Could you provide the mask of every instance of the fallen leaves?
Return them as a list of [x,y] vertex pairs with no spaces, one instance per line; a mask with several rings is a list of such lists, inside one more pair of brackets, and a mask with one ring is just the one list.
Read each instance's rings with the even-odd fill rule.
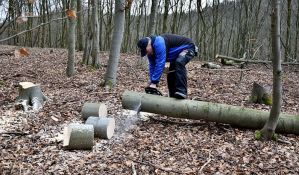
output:
[[14,54],[15,58],[26,57],[28,57],[30,55],[29,51],[25,48],[21,48],[16,50],[15,50]]

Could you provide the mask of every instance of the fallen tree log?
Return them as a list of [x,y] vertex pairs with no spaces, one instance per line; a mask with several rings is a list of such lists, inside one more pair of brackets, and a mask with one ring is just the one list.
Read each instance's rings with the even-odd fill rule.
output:
[[[217,54],[215,58],[218,59],[225,59],[230,60],[241,63],[241,62],[250,63],[259,63],[270,64],[273,62],[271,61],[254,60],[242,59],[226,56]],[[299,63],[293,62],[283,62],[282,65],[299,65]]]
[[[269,112],[237,106],[208,102],[188,100],[177,100],[177,99],[147,94],[129,91],[125,91],[122,97],[122,105],[124,109],[135,110],[141,103],[141,111],[165,115],[178,118],[184,118],[198,120],[202,119],[208,121],[228,124],[242,128],[261,129],[264,125],[269,116]],[[276,131],[283,133],[288,133],[299,134],[299,115],[281,114],[279,120]]]

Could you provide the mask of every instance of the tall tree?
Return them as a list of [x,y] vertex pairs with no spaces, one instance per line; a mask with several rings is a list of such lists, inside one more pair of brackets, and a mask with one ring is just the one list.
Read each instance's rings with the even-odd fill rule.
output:
[[157,0],[152,0],[151,11],[149,25],[148,32],[148,36],[151,35],[155,34],[156,22],[157,14],[156,10],[157,12],[157,8],[158,2]]
[[169,10],[170,0],[165,0],[164,8],[163,21],[163,27],[162,32],[164,33],[168,32],[167,31],[168,19],[167,21],[168,17],[168,14]]
[[296,61],[299,62],[299,57],[296,55],[298,55],[297,51],[298,51],[299,34],[299,4],[298,2],[297,8],[296,23],[296,31],[295,44],[295,48],[294,46],[295,50],[294,52],[295,54],[294,58],[298,60]]
[[66,73],[68,77],[73,76],[75,72],[75,58],[76,34],[76,0],[70,0],[70,7],[68,10],[68,24],[69,28],[68,35],[68,57],[67,68]]
[[90,65],[96,68],[99,68],[100,64],[100,60],[99,53],[100,50],[99,45],[99,32],[98,13],[98,0],[90,0],[89,3],[89,10],[92,6],[91,12],[92,10],[90,18],[88,21],[88,34],[87,34],[83,58],[83,63],[89,65]]
[[287,18],[286,33],[285,50],[284,54],[285,52],[284,61],[287,62],[289,61],[288,57],[289,59],[291,48],[290,43],[290,39],[291,23],[291,16],[292,12],[291,5],[292,1],[291,0],[287,0]]
[[271,109],[269,118],[260,132],[258,137],[262,137],[267,140],[269,140],[273,138],[275,133],[275,130],[278,122],[282,101],[282,83],[281,79],[282,79],[281,57],[281,51],[280,38],[281,34],[280,27],[280,0],[272,0],[272,5],[271,26],[272,46],[272,50],[273,78],[273,94],[272,96],[273,100],[273,104]]
[[78,23],[77,26],[77,36],[78,50],[82,51],[83,50],[84,42],[84,37],[83,24],[83,20],[84,14],[82,10],[82,0],[77,0],[77,12],[78,10],[77,15],[78,18],[77,23]]
[[115,28],[114,26],[112,41],[110,51],[109,59],[105,77],[105,86],[111,88],[112,88],[112,86],[116,84],[117,70],[119,62],[120,53],[121,45],[123,37],[125,20],[125,0],[115,0],[115,13],[114,22]]

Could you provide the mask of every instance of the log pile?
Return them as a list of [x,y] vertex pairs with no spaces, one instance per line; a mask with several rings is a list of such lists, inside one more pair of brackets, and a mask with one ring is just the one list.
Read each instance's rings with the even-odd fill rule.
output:
[[64,133],[63,146],[67,149],[92,149],[93,143],[94,138],[97,137],[101,139],[111,139],[114,133],[115,127],[115,120],[112,118],[107,118],[107,108],[105,104],[101,103],[84,103],[81,113],[84,120],[87,119],[84,124],[80,124],[74,123],[70,124],[64,129]]

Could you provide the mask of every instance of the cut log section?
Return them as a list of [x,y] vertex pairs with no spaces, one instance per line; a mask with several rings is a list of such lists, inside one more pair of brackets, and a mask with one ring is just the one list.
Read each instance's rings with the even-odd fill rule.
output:
[[[215,58],[218,59],[220,59],[224,61],[225,60],[229,60],[234,61],[238,63],[244,62],[247,63],[255,63],[253,64],[259,63],[268,64],[272,63],[271,61],[255,60],[248,60],[244,58],[237,58],[221,55],[217,54]],[[280,64],[284,65],[299,65],[299,63],[297,62],[284,62]],[[228,63],[227,61],[226,63]]]
[[92,125],[76,124],[71,124],[64,128],[64,133],[63,146],[67,149],[90,150],[91,148],[92,150],[94,138],[94,128]]
[[[165,115],[178,118],[183,118],[199,120],[201,119],[214,122],[220,123],[224,123],[243,128],[260,129],[263,127],[270,115],[268,111],[263,111],[237,106],[207,102],[200,101],[186,100],[179,100],[172,98],[165,97],[147,94],[129,91],[125,91],[122,97],[122,105],[124,109],[134,110],[139,103],[141,103],[141,111]],[[299,134],[299,115],[280,114],[279,120],[276,131],[286,133]]]
[[91,116],[106,117],[107,115],[107,106],[105,104],[101,103],[85,103],[83,106],[81,113],[83,118],[83,119],[87,120],[86,119]]
[[28,109],[28,105],[32,106],[33,110],[37,110],[41,109],[44,103],[47,99],[47,98],[42,92],[40,85],[29,82],[20,82],[19,85],[19,95],[17,98],[18,101],[21,101],[21,103],[23,107],[24,110]]
[[112,118],[106,118],[92,117],[88,117],[88,118],[85,123],[87,125],[93,125],[94,129],[95,138],[96,137],[98,137],[102,139],[109,139],[113,136],[115,128],[115,120]]

